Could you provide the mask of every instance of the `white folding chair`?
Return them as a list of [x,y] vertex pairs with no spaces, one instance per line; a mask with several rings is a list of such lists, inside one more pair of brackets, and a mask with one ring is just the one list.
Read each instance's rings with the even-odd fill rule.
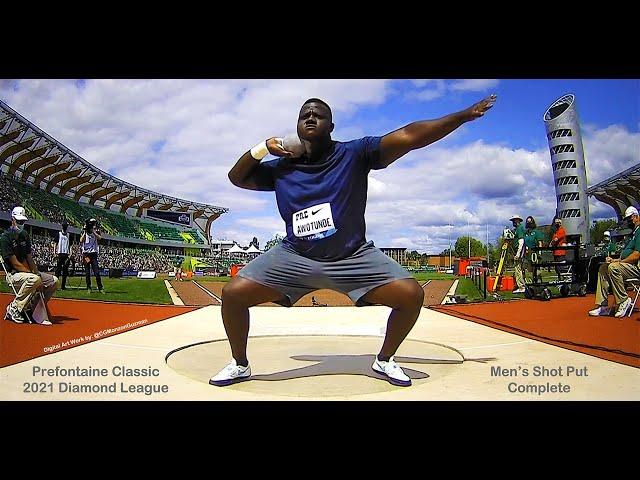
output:
[[635,297],[629,310],[628,317],[630,317],[633,312],[639,296],[640,296],[640,278],[629,278],[625,280],[625,287],[631,286],[635,293]]
[[[43,293],[40,290],[36,291],[23,311],[28,323],[33,323],[51,325]],[[13,282],[11,273],[9,273],[1,254],[0,257],[0,262],[5,273],[5,277],[7,282],[11,287],[16,298],[18,294]]]

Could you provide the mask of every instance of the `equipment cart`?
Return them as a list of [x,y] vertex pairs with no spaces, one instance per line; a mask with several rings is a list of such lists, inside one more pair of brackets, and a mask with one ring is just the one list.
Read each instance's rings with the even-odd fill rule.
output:
[[[529,249],[531,252],[530,259],[533,270],[533,282],[528,283],[525,274],[525,298],[540,298],[544,300],[551,300],[552,296],[549,286],[558,286],[562,297],[573,295],[585,296],[587,292],[588,273],[586,269],[586,262],[581,261],[579,245],[568,245],[564,246],[542,247],[533,247]],[[558,268],[559,274],[557,280],[541,281],[541,270],[546,267]],[[554,261],[553,250],[566,250],[565,261]]]

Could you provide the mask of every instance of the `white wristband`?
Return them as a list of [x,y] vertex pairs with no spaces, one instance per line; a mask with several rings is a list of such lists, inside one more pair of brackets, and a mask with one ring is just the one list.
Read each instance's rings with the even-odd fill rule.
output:
[[270,153],[266,145],[266,141],[263,141],[255,146],[251,149],[250,153],[253,158],[257,160],[261,160]]

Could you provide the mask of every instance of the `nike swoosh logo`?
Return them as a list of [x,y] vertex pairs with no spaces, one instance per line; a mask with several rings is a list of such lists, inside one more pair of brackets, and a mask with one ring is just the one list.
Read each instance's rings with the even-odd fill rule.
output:
[[323,209],[325,207],[323,207],[315,211],[310,212],[312,213],[312,215],[318,214],[317,213]]

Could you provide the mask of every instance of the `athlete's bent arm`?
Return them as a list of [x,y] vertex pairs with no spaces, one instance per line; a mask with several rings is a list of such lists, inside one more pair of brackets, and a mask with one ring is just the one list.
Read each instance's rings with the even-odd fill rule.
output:
[[459,127],[464,123],[483,116],[486,111],[492,107],[496,99],[496,95],[492,95],[466,109],[438,119],[414,122],[405,126],[382,137],[380,145],[380,161],[379,168],[386,167],[410,151],[424,147],[444,137]]
[[[251,151],[246,151],[240,158],[229,172],[228,177],[231,182],[236,186],[241,188],[253,190],[272,190],[272,188],[268,189],[258,183],[255,176],[257,168],[260,163],[261,159],[256,159],[251,155]],[[284,150],[278,138],[272,137],[265,142],[270,154],[281,157],[291,156],[291,152]]]

